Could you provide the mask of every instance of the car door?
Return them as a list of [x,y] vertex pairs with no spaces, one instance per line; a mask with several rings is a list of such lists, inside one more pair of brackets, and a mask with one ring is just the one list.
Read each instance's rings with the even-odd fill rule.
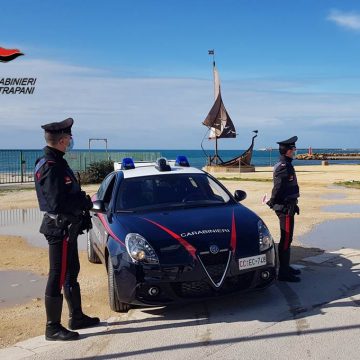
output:
[[104,226],[104,222],[106,222],[107,213],[106,213],[109,207],[110,202],[115,181],[115,173],[111,173],[104,179],[97,193],[97,199],[104,201],[105,209],[105,213],[98,213],[100,214],[94,213],[92,214],[93,218],[93,225],[95,237],[94,245],[104,254],[104,247],[106,244],[107,236],[107,232]]

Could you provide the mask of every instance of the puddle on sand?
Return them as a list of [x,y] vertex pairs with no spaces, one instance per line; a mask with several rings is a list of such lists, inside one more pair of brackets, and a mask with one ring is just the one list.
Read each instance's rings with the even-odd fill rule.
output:
[[[22,209],[0,210],[0,235],[11,235],[20,236],[27,240],[29,244],[39,247],[47,247],[47,242],[44,236],[38,232],[44,214],[37,208],[32,208],[28,209]],[[78,246],[80,250],[86,250],[86,234],[78,236]]]
[[335,190],[344,189],[342,190],[346,189],[344,186],[333,184],[329,185],[326,187],[329,189],[337,189]]
[[346,197],[346,195],[345,194],[337,193],[327,193],[329,194],[325,194],[321,196],[321,199],[332,200],[341,199],[345,199]]
[[360,213],[360,204],[337,204],[335,205],[330,205],[322,207],[321,210],[327,212],[331,212],[350,213]]
[[45,290],[47,279],[46,277],[37,275],[33,273],[24,271],[0,271],[0,309],[3,308],[25,303],[31,300],[40,301],[37,299],[43,298]]
[[308,246],[317,247],[326,250],[337,250],[343,248],[347,248],[360,249],[360,218],[354,218],[352,219],[338,219],[324,222],[318,225],[310,232],[298,238],[301,243]]

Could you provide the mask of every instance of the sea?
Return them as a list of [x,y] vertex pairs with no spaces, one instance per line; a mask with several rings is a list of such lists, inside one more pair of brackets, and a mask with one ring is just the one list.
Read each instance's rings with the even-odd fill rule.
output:
[[[77,170],[82,170],[92,162],[99,160],[108,159],[115,161],[120,161],[124,157],[133,157],[135,161],[141,160],[148,161],[155,161],[159,156],[164,157],[170,160],[174,160],[179,155],[183,155],[187,157],[191,166],[201,168],[206,165],[208,156],[214,154],[213,151],[193,150],[187,150],[181,149],[175,150],[161,149],[149,150],[123,149],[99,150],[78,149],[80,150],[74,150],[66,156],[70,166]],[[11,172],[20,170],[21,168],[27,172],[33,171],[35,160],[42,155],[42,150],[0,150],[0,173]],[[257,167],[266,166],[273,166],[278,160],[279,154],[277,149],[266,149],[262,150],[253,150],[252,165]],[[324,148],[320,149],[312,149],[314,153],[360,153],[360,149],[347,149]],[[223,150],[218,152],[223,161],[229,160],[242,154],[246,150]],[[294,160],[293,164],[297,166],[322,164],[320,160]],[[360,160],[330,160],[329,164],[360,164]],[[298,149],[297,154],[307,153],[309,149]]]

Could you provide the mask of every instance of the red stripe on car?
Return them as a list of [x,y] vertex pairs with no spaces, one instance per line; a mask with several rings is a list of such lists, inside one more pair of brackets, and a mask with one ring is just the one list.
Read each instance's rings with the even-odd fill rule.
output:
[[149,219],[144,218],[144,220],[145,220],[157,226],[166,232],[170,235],[185,247],[185,248],[191,255],[195,260],[196,258],[196,249],[189,243],[183,238],[179,235],[175,233],[171,230],[162,225],[155,222]]
[[98,216],[103,225],[110,236],[116,241],[120,243],[125,246],[125,243],[118,238],[114,233],[109,226],[105,217],[103,214],[98,213]]
[[237,238],[236,233],[236,229],[235,218],[234,211],[233,209],[232,220],[231,237],[231,243],[230,243],[233,254],[235,253],[236,249]]

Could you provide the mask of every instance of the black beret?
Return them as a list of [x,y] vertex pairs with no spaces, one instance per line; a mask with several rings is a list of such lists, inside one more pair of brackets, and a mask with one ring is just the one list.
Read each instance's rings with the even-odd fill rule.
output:
[[55,122],[47,124],[41,126],[41,128],[45,130],[45,132],[54,133],[65,133],[71,135],[71,128],[74,122],[75,121],[71,118],[68,118],[60,122]]
[[290,147],[291,146],[295,146],[295,144],[298,139],[297,135],[292,137],[286,140],[277,142],[277,144],[286,146]]

